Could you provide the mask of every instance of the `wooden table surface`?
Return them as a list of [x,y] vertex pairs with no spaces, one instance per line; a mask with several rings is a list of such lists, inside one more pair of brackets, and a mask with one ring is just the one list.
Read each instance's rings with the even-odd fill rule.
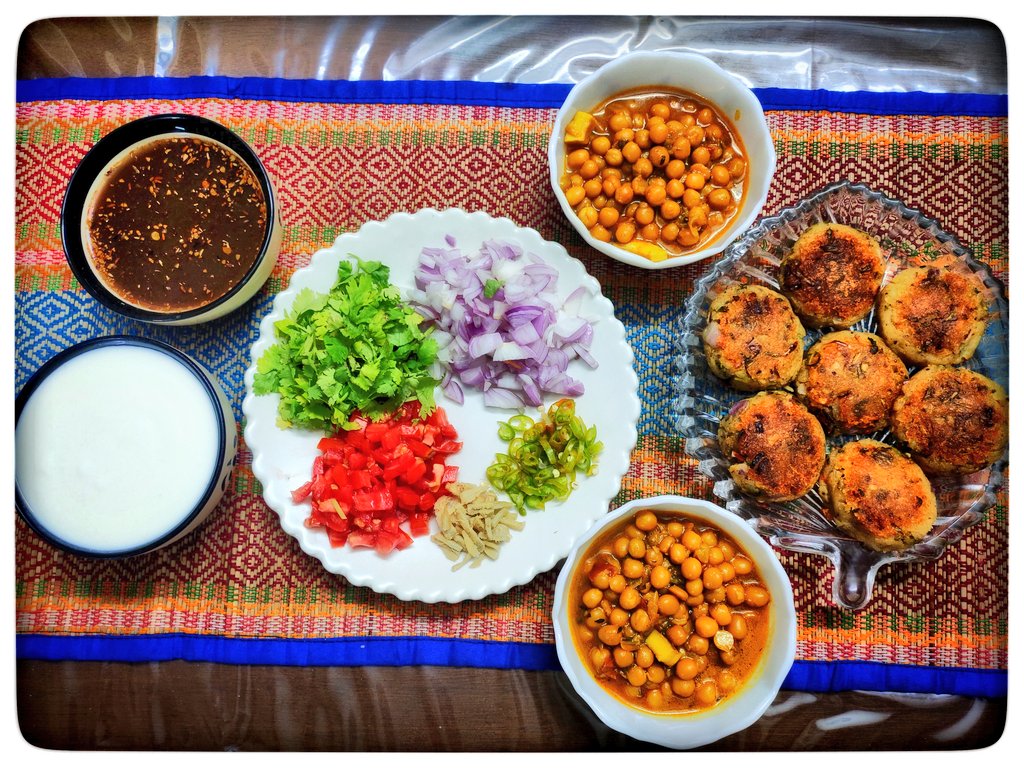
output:
[[[183,662],[124,663],[17,660],[17,714],[23,737],[32,745],[53,749],[92,750],[180,749],[185,750],[533,751],[646,750],[654,748],[607,729],[580,701],[561,672],[427,667],[275,667]],[[713,750],[931,750],[980,748],[999,740],[1006,718],[1006,699],[978,700],[953,696],[890,695],[854,692],[824,695],[782,691],[769,713],[752,727],[706,748]],[[96,19],[46,20],[30,26],[22,36],[17,65],[18,78],[84,76],[152,75],[159,56],[157,19]],[[186,19],[178,25],[174,58],[164,75],[213,74],[276,76],[280,65],[270,56],[275,46],[294,46],[293,70],[302,73],[316,69],[318,23],[256,19]],[[397,40],[426,28],[430,22],[410,19],[394,29],[378,28],[376,41]],[[858,713],[888,713],[883,725],[858,727]],[[500,727],[461,727],[461,723],[499,723]],[[321,77],[346,76],[327,67]]]

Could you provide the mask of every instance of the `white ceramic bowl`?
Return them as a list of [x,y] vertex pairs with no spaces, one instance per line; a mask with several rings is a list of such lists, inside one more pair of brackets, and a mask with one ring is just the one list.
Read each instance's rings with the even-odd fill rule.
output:
[[[696,54],[677,52],[636,52],[618,58],[604,65],[574,86],[557,115],[548,148],[550,180],[555,195],[565,215],[588,244],[613,259],[642,268],[659,269],[682,266],[718,254],[751,225],[764,207],[776,162],[774,146],[760,102],[750,89],[709,59]],[[560,185],[565,159],[564,135],[567,124],[578,111],[591,111],[598,105],[621,92],[648,86],[655,91],[659,86],[698,94],[713,103],[729,119],[741,138],[747,154],[746,192],[740,209],[726,228],[703,248],[660,261],[652,261],[613,244],[600,241],[592,236],[568,203]]]
[[[796,647],[796,618],[790,581],[771,548],[747,522],[710,502],[667,495],[634,500],[613,511],[596,523],[570,553],[557,579],[554,598],[553,621],[556,648],[559,660],[574,689],[606,726],[634,738],[674,749],[688,749],[711,743],[747,727],[759,719],[773,701],[793,663]],[[732,539],[749,555],[772,598],[769,604],[771,625],[766,646],[757,667],[739,689],[714,707],[696,713],[657,714],[630,706],[605,689],[593,676],[589,663],[579,655],[573,636],[573,610],[568,604],[569,587],[581,558],[596,540],[602,539],[643,508],[703,521],[716,528]]]
[[201,524],[217,506],[225,490],[236,453],[237,433],[232,409],[217,380],[191,357],[161,342],[133,336],[106,336],[77,344],[53,356],[29,380],[15,401],[15,502],[18,513],[38,535],[52,545],[76,555],[97,558],[119,558],[150,552],[180,539]]

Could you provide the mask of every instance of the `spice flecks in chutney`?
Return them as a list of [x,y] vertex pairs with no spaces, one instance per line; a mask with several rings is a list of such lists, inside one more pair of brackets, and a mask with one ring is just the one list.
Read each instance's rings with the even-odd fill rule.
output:
[[158,138],[133,148],[126,157],[108,167],[88,211],[87,224],[93,269],[110,290],[125,302],[153,312],[178,312],[199,308],[219,299],[241,282],[259,256],[267,226],[267,203],[255,174],[235,153],[217,142],[197,137],[171,136]]

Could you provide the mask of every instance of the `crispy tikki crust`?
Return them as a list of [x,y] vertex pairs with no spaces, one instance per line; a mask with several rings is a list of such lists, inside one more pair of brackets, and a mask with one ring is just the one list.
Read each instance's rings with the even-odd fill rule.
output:
[[937,502],[929,480],[919,465],[896,448],[872,439],[862,439],[839,446],[830,453],[819,483],[819,490],[827,502],[827,509],[837,526],[872,549],[879,551],[892,551],[906,549],[924,538],[936,523]]
[[870,333],[845,330],[826,334],[809,348],[795,383],[797,394],[813,413],[823,420],[826,425],[839,432],[850,434],[866,434],[885,428],[889,423],[891,409],[907,377],[907,368],[897,355],[877,336]]
[[802,233],[780,264],[780,285],[782,292],[790,299],[798,316],[810,327],[848,327],[867,316],[874,305],[885,271],[885,260],[879,243],[868,234],[849,226],[831,223],[820,223],[810,227]]
[[981,279],[972,272],[950,266],[916,266],[899,271],[881,291],[878,304],[879,334],[907,363],[919,365],[954,365],[968,360],[974,353],[984,333],[989,318],[987,293]]
[[741,390],[752,391],[781,387],[793,380],[801,366],[805,330],[784,296],[764,286],[735,284],[728,287],[715,297],[709,308],[707,325],[702,336],[709,368],[717,376]]
[[1002,456],[1008,441],[1008,397],[1003,387],[981,374],[964,368],[937,366],[928,366],[919,371],[906,382],[893,407],[893,433],[908,449],[925,470],[933,474],[969,474],[991,465]]
[[730,475],[743,492],[767,501],[787,501],[800,497],[811,489],[818,478],[825,460],[825,434],[820,422],[788,392],[761,392],[736,404],[719,425],[718,437],[721,450],[729,464]]

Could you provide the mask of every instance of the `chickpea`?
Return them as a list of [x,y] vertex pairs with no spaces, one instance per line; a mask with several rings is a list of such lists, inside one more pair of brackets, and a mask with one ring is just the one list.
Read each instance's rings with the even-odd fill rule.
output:
[[603,593],[601,589],[593,588],[584,592],[581,599],[585,607],[593,609],[600,605],[600,603],[603,598]]
[[709,590],[715,590],[722,586],[722,576],[720,571],[716,568],[705,568],[702,579],[704,587]]
[[622,574],[628,579],[637,579],[642,577],[644,572],[644,567],[642,562],[631,557],[629,557],[623,562],[622,569]]
[[633,200],[634,192],[631,186],[627,184],[619,184],[615,190],[614,197],[617,202],[622,205],[628,205]]
[[597,630],[598,639],[607,646],[617,646],[621,641],[621,633],[620,628],[609,624],[606,624]]
[[693,680],[699,674],[700,670],[699,666],[695,659],[691,657],[684,656],[675,664],[675,673],[681,680]]
[[631,611],[637,607],[642,601],[641,595],[635,587],[627,587],[619,597],[619,606],[626,611]]
[[711,123],[705,130],[705,135],[707,139],[713,142],[721,142],[725,136],[724,128],[718,123]]
[[643,557],[646,551],[646,544],[643,538],[638,536],[632,537],[629,541],[628,550],[630,557],[639,559]]
[[741,158],[737,157],[732,159],[727,163],[727,167],[732,178],[734,179],[738,179],[742,178],[746,170],[746,162]]
[[612,572],[606,568],[602,568],[591,574],[590,579],[592,585],[602,591],[608,588]]
[[614,649],[612,656],[615,664],[618,668],[626,668],[631,667],[634,663],[634,654],[620,647]]
[[708,195],[707,201],[711,208],[721,211],[729,207],[733,203],[733,198],[728,189],[722,188],[714,188]]
[[657,565],[651,569],[649,578],[652,587],[659,590],[664,589],[669,585],[670,579],[670,573],[667,567],[663,565]]
[[726,602],[730,605],[735,606],[742,604],[745,600],[745,588],[740,582],[732,582],[725,587]]
[[664,122],[664,119],[668,118],[671,113],[670,106],[663,102],[654,102],[649,109],[650,115],[661,118]]
[[655,658],[652,650],[645,644],[639,647],[636,652],[636,661],[637,665],[644,669],[649,668],[654,662]]
[[613,131],[617,131],[632,126],[632,117],[623,111],[616,112],[609,118],[608,123],[609,128]]
[[613,177],[603,177],[602,190],[604,195],[610,198],[614,197],[616,191],[621,185],[620,179]]
[[649,178],[653,172],[653,163],[647,158],[641,157],[633,162],[633,171],[638,176],[645,179]]
[[752,565],[751,561],[742,555],[738,555],[731,560],[736,574],[741,576],[748,575],[752,570]]
[[637,160],[641,157],[641,148],[633,141],[628,141],[621,149],[622,156],[625,161],[635,164]]
[[591,179],[598,175],[600,169],[597,163],[592,159],[588,159],[579,166],[579,172],[582,178],[586,180]]
[[601,670],[610,657],[610,653],[607,648],[595,647],[590,650],[590,660],[593,667],[596,671],[601,671]]
[[645,700],[648,708],[654,710],[660,710],[664,705],[664,695],[660,689],[655,689],[648,691]]
[[586,161],[590,159],[590,153],[586,148],[581,148],[570,152],[566,159],[566,164],[569,169],[578,170]]
[[717,687],[714,681],[710,680],[706,680],[696,687],[695,697],[698,704],[702,706],[710,706],[716,702],[718,697]]
[[675,564],[679,565],[685,561],[689,553],[685,546],[678,542],[673,542],[669,550],[669,559]]
[[619,536],[612,542],[612,553],[619,559],[624,558],[628,552],[629,539],[625,536]]
[[[684,579],[689,580],[698,579],[701,575],[703,569],[701,564],[695,557],[689,556],[683,559],[681,563],[681,573]],[[687,551],[685,545],[683,545],[683,551]]]
[[701,544],[700,534],[691,528],[683,534],[682,543],[690,550],[696,550]]
[[708,164],[710,160],[710,152],[706,146],[696,146],[691,153],[691,159],[693,163],[704,165]]
[[657,207],[663,204],[666,200],[667,194],[664,186],[658,185],[650,185],[645,192],[645,198],[650,205],[654,207]]
[[742,640],[748,635],[749,629],[746,619],[742,614],[733,614],[728,626],[728,629],[736,640]]
[[611,146],[611,140],[606,136],[596,136],[591,143],[591,152],[599,156],[604,156]]
[[681,536],[684,530],[682,523],[676,520],[673,520],[666,525],[666,531],[672,538],[677,539]]
[[[663,202],[661,206],[660,212],[663,218],[668,221],[676,219],[681,213],[681,207],[677,201],[669,199]],[[670,238],[674,240],[674,237]]]
[[656,145],[663,145],[667,138],[669,133],[669,129],[663,120],[662,122],[653,124],[649,128],[649,138],[652,143]]
[[[680,229],[679,225],[674,222],[670,222],[663,227],[661,234],[661,239],[665,242],[670,244],[675,242],[678,236]],[[662,209],[664,217],[664,205]]]
[[609,589],[616,594],[621,594],[626,589],[627,585],[625,577],[620,573],[612,576],[609,580]]
[[723,694],[727,694],[735,690],[738,684],[738,680],[735,674],[728,670],[724,670],[719,674],[717,682],[719,688]]
[[718,567],[723,579],[723,583],[727,583],[731,581],[735,578],[735,570],[730,562],[723,562],[718,565]]
[[640,633],[646,633],[651,627],[652,623],[651,618],[645,609],[640,608],[631,614],[630,623],[633,629]]
[[672,148],[672,156],[676,159],[684,160],[690,156],[691,150],[691,142],[684,136],[679,136],[673,141]]
[[648,532],[652,531],[657,527],[658,523],[657,517],[653,511],[646,510],[639,513],[636,517],[634,523],[637,528],[638,529],[643,532]]
[[566,200],[571,207],[575,208],[586,196],[585,189],[581,186],[571,186],[565,191]]
[[656,222],[652,222],[644,226],[641,230],[640,234],[643,239],[653,242],[658,240],[660,236],[660,229]]
[[599,196],[603,191],[603,186],[602,181],[598,178],[590,178],[584,183],[583,188],[587,197],[593,199]]
[[673,624],[666,631],[666,636],[673,645],[677,647],[683,646],[691,634],[683,624]]
[[607,166],[613,167],[617,167],[621,165],[623,161],[623,156],[621,150],[616,147],[612,147],[604,154],[604,159]]
[[688,698],[693,695],[696,686],[692,680],[684,680],[678,677],[672,679],[671,684],[671,689],[674,694],[682,698]]
[[719,628],[718,622],[709,616],[701,616],[695,620],[694,624],[697,635],[704,638],[712,638]]
[[711,565],[716,566],[720,565],[724,560],[724,555],[721,549],[716,545],[710,547],[708,554],[708,561]]
[[705,129],[697,125],[691,125],[685,129],[684,137],[689,141],[690,145],[695,147],[701,145],[705,138]]
[[648,681],[654,684],[659,685],[665,680],[666,676],[665,668],[660,665],[652,665],[647,671]]
[[653,166],[657,168],[665,168],[671,160],[671,157],[668,149],[663,146],[659,145],[651,148],[648,157]]
[[[689,209],[699,206],[703,200],[701,194],[696,190],[686,188],[682,195],[682,205],[688,209]],[[692,549],[696,547],[691,547]]]
[[703,595],[704,587],[703,582],[699,577],[686,582],[684,587],[686,592],[693,597],[701,597],[701,601],[703,602]]
[[690,225],[699,228],[704,227],[707,223],[707,213],[703,206],[698,206],[688,210],[688,220]]
[[665,175],[669,180],[682,178],[686,171],[686,165],[682,160],[676,159],[670,159],[664,166],[664,171]]
[[689,169],[691,173],[696,173],[703,177],[706,185],[711,175],[711,170],[706,164],[698,163],[693,163]]
[[768,592],[762,586],[756,585],[747,585],[746,592],[745,602],[752,607],[763,607],[768,604],[770,598]]
[[647,672],[638,666],[633,666],[627,673],[627,679],[630,684],[639,687],[645,684],[647,680]]
[[696,244],[699,240],[699,235],[690,229],[682,229],[677,239],[677,243],[685,247],[689,247]]
[[590,234],[596,239],[603,242],[610,242],[612,236],[608,229],[599,223],[590,228]]
[[718,603],[712,607],[710,614],[713,619],[717,622],[719,626],[724,627],[728,626],[732,619],[732,613],[725,603]]
[[617,607],[611,610],[608,618],[609,624],[615,627],[623,627],[629,621],[629,614],[621,608]]
[[648,204],[641,204],[637,209],[635,215],[636,221],[642,225],[646,225],[653,222],[655,215],[654,211]]
[[635,132],[634,140],[641,149],[645,150],[651,148],[651,142],[649,132],[646,128],[638,128]]
[[629,222],[622,222],[616,227],[615,234],[616,241],[622,244],[628,243],[635,238],[636,230],[635,225]]
[[713,121],[714,117],[713,111],[707,107],[703,107],[697,111],[695,115],[697,122],[703,125],[707,125]]
[[597,222],[598,218],[598,211],[590,205],[579,209],[577,214],[580,220],[587,229],[591,229]]
[[642,195],[645,193],[647,186],[647,182],[645,178],[638,176],[634,176],[630,183],[634,193],[637,195]]
[[611,206],[607,206],[600,209],[598,217],[599,224],[612,229],[619,219],[619,211],[615,208]]
[[712,182],[720,186],[724,187],[730,184],[732,180],[732,177],[727,167],[721,164],[715,164],[711,169],[711,178]]
[[[658,599],[658,609],[659,613],[665,616],[672,616],[679,610],[680,604],[678,598],[671,594],[663,594]],[[652,586],[654,586],[654,573],[652,570]],[[666,577],[669,572],[665,568]]]
[[[656,566],[661,567],[664,558],[660,550],[655,547],[649,547],[645,555],[644,560],[648,565],[653,567]],[[665,585],[667,587],[667,580]]]

